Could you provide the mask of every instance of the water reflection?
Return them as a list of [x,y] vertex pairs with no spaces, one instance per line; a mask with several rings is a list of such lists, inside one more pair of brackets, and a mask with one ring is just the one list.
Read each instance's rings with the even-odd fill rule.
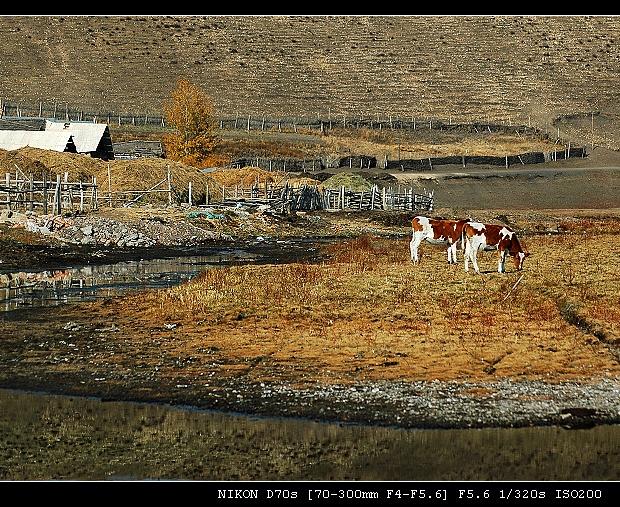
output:
[[71,302],[86,301],[101,297],[111,297],[133,289],[156,288],[170,287],[195,276],[206,267],[233,262],[254,262],[259,256],[240,250],[233,250],[209,255],[121,262],[107,265],[90,265],[77,268],[29,272],[0,273],[0,310],[7,311],[22,307],[47,306]]
[[155,405],[99,401],[73,397],[47,396],[0,390],[0,479],[153,479],[228,480],[619,480],[618,425],[571,431],[553,427],[510,429],[452,430],[411,430],[358,426],[343,426],[297,420],[263,419],[194,411]]

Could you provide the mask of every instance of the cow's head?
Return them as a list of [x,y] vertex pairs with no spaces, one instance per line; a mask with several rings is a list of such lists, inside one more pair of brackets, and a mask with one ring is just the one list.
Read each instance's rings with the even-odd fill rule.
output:
[[522,270],[523,268],[523,264],[526,257],[530,256],[529,252],[518,251],[513,257],[514,264],[516,269],[518,270]]

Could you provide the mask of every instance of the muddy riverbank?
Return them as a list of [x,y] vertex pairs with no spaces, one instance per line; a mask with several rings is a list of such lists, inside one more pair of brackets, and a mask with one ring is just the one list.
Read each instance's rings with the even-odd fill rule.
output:
[[295,418],[251,417],[155,404],[99,401],[87,398],[47,395],[0,389],[0,480],[268,480],[376,480],[383,481],[406,480],[617,480],[618,449],[615,444],[620,427],[607,425],[571,431],[559,427],[417,430],[365,425],[329,424]]
[[[43,233],[26,230],[23,223],[29,217],[21,215],[20,222],[0,222],[0,273],[18,270],[33,270],[56,269],[91,264],[106,264],[131,260],[166,258],[195,255],[222,250],[242,249],[274,258],[294,258],[306,242],[326,242],[367,233],[384,236],[406,235],[412,213],[373,213],[337,212],[298,213],[290,216],[279,216],[261,212],[252,214],[241,208],[229,211],[229,215],[214,219],[206,218],[197,210],[198,218],[188,218],[189,211],[179,208],[103,209],[87,216],[58,217],[49,219],[38,217],[37,221],[42,224],[52,220],[59,224],[57,229]],[[135,245],[128,238],[140,238]]]
[[14,372],[0,375],[0,387],[30,391],[99,398],[105,401],[136,401],[259,416],[298,418],[314,421],[425,429],[508,428],[546,426],[557,426],[567,429],[583,429],[599,425],[620,424],[620,380],[611,379],[577,382],[549,382],[505,379],[500,381],[465,382],[445,381],[420,382],[368,381],[349,384],[317,385],[294,385],[287,381],[269,382],[255,382],[243,376],[220,378],[213,376],[192,380],[185,376],[149,381],[140,371],[139,359],[136,373],[121,375],[117,372],[60,373],[23,371],[14,360]]

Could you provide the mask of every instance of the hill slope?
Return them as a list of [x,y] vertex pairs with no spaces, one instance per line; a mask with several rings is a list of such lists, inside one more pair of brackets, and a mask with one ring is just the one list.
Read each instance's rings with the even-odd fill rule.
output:
[[[620,21],[616,17],[548,16],[517,17],[457,16],[412,17],[292,16],[129,17],[125,16],[28,17],[0,16],[0,97],[15,100],[53,100],[104,111],[158,113],[180,75],[189,77],[213,96],[220,115],[248,114],[278,116],[392,115],[448,118],[463,121],[492,119],[548,126],[557,115],[602,111],[606,122],[606,132],[596,131],[597,141],[612,147],[618,143],[613,130],[620,116],[617,77],[620,67]],[[562,122],[563,133],[590,140],[590,124],[579,116],[575,122]]]

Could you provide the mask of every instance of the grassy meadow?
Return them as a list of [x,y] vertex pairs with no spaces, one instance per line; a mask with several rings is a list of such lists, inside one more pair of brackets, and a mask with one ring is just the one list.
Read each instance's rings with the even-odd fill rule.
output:
[[[245,374],[257,380],[283,378],[301,382],[345,382],[366,379],[438,380],[485,379],[504,377],[555,380],[594,378],[619,375],[620,296],[617,291],[620,267],[608,254],[620,248],[619,232],[604,222],[573,221],[573,232],[526,237],[531,254],[520,273],[507,261],[507,274],[496,273],[496,254],[488,253],[478,256],[482,274],[465,273],[462,264],[448,266],[444,249],[423,244],[421,264],[413,265],[409,259],[408,239],[389,239],[364,236],[329,247],[329,259],[319,264],[253,265],[208,269],[196,279],[175,288],[123,298],[105,307],[105,311],[131,335],[133,346],[139,349],[141,341],[156,342],[167,354],[192,356],[198,366],[215,353],[220,360],[216,367],[219,374]],[[173,337],[161,331],[163,324],[176,325]]]

